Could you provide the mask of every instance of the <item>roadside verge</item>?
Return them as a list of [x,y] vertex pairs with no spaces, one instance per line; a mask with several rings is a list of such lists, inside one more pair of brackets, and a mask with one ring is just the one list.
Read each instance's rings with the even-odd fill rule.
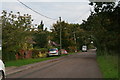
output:
[[20,72],[24,70],[29,69],[35,67],[40,64],[43,65],[47,64],[48,63],[55,62],[65,58],[66,57],[68,56],[60,56],[62,57],[58,57],[56,58],[43,61],[34,63],[21,66],[17,67],[17,66],[6,67],[6,75],[14,74],[15,73]]

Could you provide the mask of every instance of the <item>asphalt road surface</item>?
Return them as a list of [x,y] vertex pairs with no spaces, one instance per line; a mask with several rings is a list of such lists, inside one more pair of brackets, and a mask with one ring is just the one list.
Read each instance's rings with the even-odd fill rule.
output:
[[57,61],[51,62],[43,65],[39,64],[36,66],[30,69],[26,70],[13,74],[7,76],[7,78],[102,78],[102,75],[99,69],[98,65],[96,61],[96,55],[95,50],[90,50],[87,52],[82,52],[67,56],[66,56],[62,59]]

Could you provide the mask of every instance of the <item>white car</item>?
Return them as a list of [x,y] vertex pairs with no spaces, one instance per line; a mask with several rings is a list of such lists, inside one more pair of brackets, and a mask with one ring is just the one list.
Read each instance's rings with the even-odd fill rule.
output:
[[5,67],[3,62],[0,58],[0,80],[5,80]]
[[48,56],[59,56],[60,55],[58,49],[59,48],[51,48],[53,49],[49,49]]
[[85,44],[83,47],[82,45],[82,50],[83,52],[87,52],[87,46]]

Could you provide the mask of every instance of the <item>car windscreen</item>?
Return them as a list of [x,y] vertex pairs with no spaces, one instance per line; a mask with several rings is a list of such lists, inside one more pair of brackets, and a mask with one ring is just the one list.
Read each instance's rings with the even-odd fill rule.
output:
[[85,46],[83,46],[83,48],[88,48]]
[[56,51],[58,49],[49,49],[49,51]]

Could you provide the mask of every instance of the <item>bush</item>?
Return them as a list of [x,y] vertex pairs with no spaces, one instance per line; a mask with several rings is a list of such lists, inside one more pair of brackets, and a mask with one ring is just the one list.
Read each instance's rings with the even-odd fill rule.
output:
[[32,54],[32,58],[38,58],[39,50],[37,49],[33,49]]
[[13,52],[6,53],[2,52],[2,60],[6,62],[7,61],[16,60],[15,53]]
[[45,48],[40,48],[42,49],[39,49],[41,53],[45,53],[49,50]]
[[32,54],[32,58],[45,57],[47,57],[47,53],[48,49],[44,48],[40,48],[42,49],[33,49]]

